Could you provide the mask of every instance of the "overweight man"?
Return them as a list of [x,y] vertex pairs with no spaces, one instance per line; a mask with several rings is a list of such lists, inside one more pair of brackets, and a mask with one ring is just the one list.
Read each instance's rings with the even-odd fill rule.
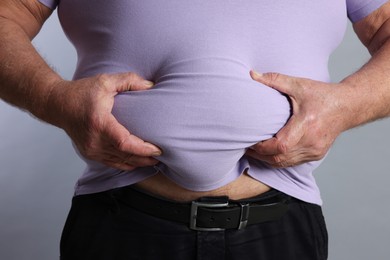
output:
[[[320,163],[337,137],[344,131],[390,115],[390,3],[384,0],[274,1],[257,1],[113,0],[0,0],[0,98],[28,112],[37,118],[64,130],[72,140],[76,151],[86,163],[85,170],[77,181],[71,209],[62,234],[60,249],[61,259],[232,259],[303,260],[327,259],[328,234],[321,208],[322,200],[312,172]],[[77,50],[78,60],[73,80],[65,80],[50,67],[35,50],[31,42],[56,7],[64,31]],[[348,18],[352,22],[355,32],[373,56],[364,66],[338,83],[330,83],[328,72],[328,57],[342,40]]]

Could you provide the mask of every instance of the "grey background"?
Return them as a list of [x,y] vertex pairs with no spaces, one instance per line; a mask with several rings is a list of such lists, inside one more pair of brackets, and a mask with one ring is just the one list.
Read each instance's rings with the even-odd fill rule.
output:
[[[40,122],[23,112],[0,101],[0,252],[0,259],[9,260],[13,259],[22,260],[36,259],[43,260],[58,259],[58,251],[60,235],[70,204],[74,184],[83,169],[83,164],[75,154],[68,138],[61,130]],[[324,212],[327,220],[330,237],[330,260],[365,260],[369,259],[386,260],[390,254],[390,206],[387,200],[390,193],[388,189],[390,161],[390,137],[388,136],[390,128],[390,118],[345,132],[336,142],[329,156],[315,174],[322,191],[324,203]],[[63,34],[59,26],[57,17],[53,14],[34,43],[49,63],[56,68],[63,77],[70,79],[76,62],[75,52]],[[333,81],[338,81],[361,66],[370,57],[356,38],[349,26],[343,43],[334,54],[330,62],[330,68]]]

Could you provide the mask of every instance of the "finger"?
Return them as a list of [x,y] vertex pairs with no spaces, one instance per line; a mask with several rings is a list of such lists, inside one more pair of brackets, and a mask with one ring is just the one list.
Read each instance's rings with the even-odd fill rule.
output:
[[109,167],[110,167],[122,170],[129,171],[133,170],[137,167],[136,166],[129,164],[120,158],[115,156],[109,155],[105,155],[104,157],[99,160]]
[[133,156],[129,159],[123,159],[119,157],[108,155],[101,159],[102,162],[107,165],[111,167],[123,170],[130,171],[135,169],[136,168],[141,167],[152,166],[156,165],[159,161],[151,157],[143,157]]
[[259,73],[251,69],[250,73],[251,77],[255,80],[276,90],[285,94],[292,96],[294,93],[296,78],[288,76],[283,74],[277,73]]
[[282,154],[287,155],[292,152],[299,150],[303,144],[301,141],[303,138],[305,131],[305,124],[293,114],[284,127],[277,133],[275,137],[259,143],[254,146],[254,148],[259,154],[264,155],[273,155]]
[[134,155],[147,157],[154,156],[159,156],[163,153],[158,147],[150,143],[144,141],[137,137],[133,135],[113,117],[111,114],[107,120],[106,127],[103,132],[103,134],[106,139],[118,152],[127,154],[134,154]]
[[270,155],[272,156],[264,155],[260,155],[254,151],[252,150],[248,150],[246,153],[246,155],[251,157],[255,159],[263,162],[272,167],[277,167],[275,168],[281,167],[285,167],[284,165],[288,166],[287,165],[283,159],[282,155]]
[[137,167],[141,167],[152,166],[156,165],[159,161],[152,157],[145,157],[133,155],[129,158],[123,161],[123,163]]
[[293,158],[287,159],[285,155],[280,154],[276,155],[260,155],[254,151],[249,149],[246,153],[246,155],[251,157],[255,159],[266,163],[270,166],[274,168],[282,168],[289,167],[297,165],[297,162],[302,159],[298,155],[290,156]]
[[122,162],[106,160],[101,161],[106,165],[112,168],[114,168],[126,171],[131,171],[135,169],[136,167],[137,166],[130,165]]
[[141,90],[145,90],[149,89],[153,87],[154,83],[150,81],[144,79],[138,75],[137,74],[128,72],[129,73],[125,73],[115,74],[113,75],[116,82],[112,82],[115,87],[116,92],[134,91]]
[[273,137],[273,138],[260,142],[252,146],[252,151],[253,150],[259,155],[275,155],[281,153],[281,152],[278,147],[278,145],[279,139],[278,141],[276,137]]
[[113,149],[109,150],[107,150],[103,153],[100,156],[102,161],[104,160],[117,163],[129,165],[137,167],[151,166],[156,165],[159,161],[153,157],[149,157],[139,156],[132,154],[121,154],[121,156],[118,156],[118,151]]
[[283,155],[274,155],[272,156],[258,156],[257,160],[259,160],[266,163],[271,166],[277,168],[281,168],[290,166],[294,165],[291,162],[286,160]]
[[278,141],[277,146],[280,153],[285,154],[291,153],[297,151],[301,151],[305,144],[304,139],[307,128],[306,122],[301,117],[296,115],[292,115],[285,125],[276,135]]

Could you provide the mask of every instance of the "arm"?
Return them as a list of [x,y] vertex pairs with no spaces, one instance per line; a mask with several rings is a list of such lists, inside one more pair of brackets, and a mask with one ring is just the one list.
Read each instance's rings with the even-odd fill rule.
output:
[[51,10],[35,0],[1,0],[0,5],[0,98],[11,104],[29,112],[38,118],[65,130],[80,151],[82,155],[89,159],[96,160],[111,166],[125,170],[131,170],[139,166],[154,165],[157,161],[149,156],[156,156],[161,153],[158,148],[151,144],[147,143],[132,135],[121,125],[117,122],[111,113],[115,94],[124,91],[149,89],[151,84],[134,73],[127,73],[108,75],[101,75],[76,81],[65,81],[47,65],[31,44],[31,40],[39,31],[45,21],[51,15]]
[[253,79],[258,81],[288,95],[291,101],[293,109],[293,115],[284,127],[273,138],[257,144],[248,151],[248,155],[266,162],[275,167],[287,167],[323,158],[335,140],[342,132],[360,125],[382,118],[390,116],[390,3],[387,3],[362,20],[354,24],[354,28],[358,36],[372,54],[372,58],[360,69],[337,84],[324,83],[307,79],[291,77],[275,73],[269,73],[258,75],[252,71],[251,75]]
[[38,33],[44,22],[51,15],[51,10],[47,8],[35,1],[15,1],[9,0],[0,2],[0,80],[1,88],[0,97],[10,103],[21,108],[29,111],[39,118],[43,119],[43,106],[38,104],[44,104],[52,85],[62,79],[54,72],[48,66],[38,54],[30,43],[33,37]]
[[[368,49],[372,56],[369,62],[365,65],[357,72],[344,79],[341,83],[349,87],[351,92],[355,95],[354,99],[349,102],[348,106],[350,107],[353,117],[347,128],[348,129],[371,121],[390,116],[390,1],[369,16],[353,25],[355,31],[362,42]],[[359,98],[359,95],[363,95],[363,98]]]

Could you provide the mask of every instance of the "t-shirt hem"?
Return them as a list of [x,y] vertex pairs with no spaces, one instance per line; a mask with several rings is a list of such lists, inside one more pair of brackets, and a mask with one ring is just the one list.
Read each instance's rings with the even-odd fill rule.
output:
[[110,190],[127,186],[131,185],[144,180],[158,173],[156,171],[150,170],[148,171],[144,171],[141,173],[137,173],[137,178],[132,177],[130,178],[124,174],[117,177],[112,178],[108,181],[102,181],[98,183],[95,182],[93,183],[88,182],[84,184],[80,184],[80,180],[76,183],[73,196],[84,195],[107,191]]
[[[312,184],[308,186],[307,184],[297,181],[282,170],[274,171],[266,168],[258,169],[245,160],[243,160],[224,178],[213,184],[204,186],[184,184],[168,175],[164,174],[164,166],[150,168],[134,173],[121,174],[115,177],[110,178],[110,181],[102,180],[98,182],[88,182],[84,184],[80,184],[80,181],[76,184],[74,196],[90,194],[106,191],[131,185],[146,179],[160,172],[162,172],[165,176],[184,188],[197,191],[211,190],[225,185],[239,177],[246,170],[251,177],[271,187],[288,195],[303,201],[321,206],[323,203],[318,186],[315,183],[314,177],[311,172],[305,174],[307,180]],[[301,175],[304,173],[296,173]]]
[[[299,182],[292,177],[287,174],[282,170],[272,171],[265,168],[259,170],[255,167],[251,167],[248,171],[248,175],[257,180],[271,187],[288,195],[308,203],[314,204],[322,206],[323,202],[321,198],[320,191],[316,183],[312,172],[308,172],[304,174],[303,172],[299,172],[295,173],[302,176],[305,175],[309,179],[305,182]],[[309,181],[310,185],[307,184]]]
[[387,0],[372,0],[365,5],[355,10],[348,11],[348,16],[352,23],[353,22],[354,23],[366,17],[374,11],[381,7],[381,6],[387,2]]
[[57,5],[57,1],[49,0],[39,0],[40,3],[53,10],[56,9]]

